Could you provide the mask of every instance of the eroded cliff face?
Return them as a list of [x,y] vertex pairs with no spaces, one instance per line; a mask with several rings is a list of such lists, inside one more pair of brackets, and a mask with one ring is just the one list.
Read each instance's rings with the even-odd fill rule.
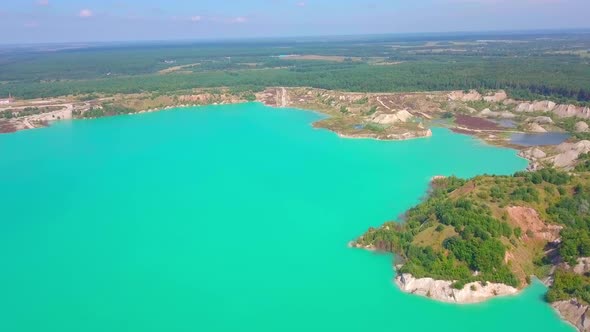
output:
[[400,274],[395,279],[396,283],[402,291],[409,293],[427,297],[440,301],[451,303],[475,303],[482,302],[494,297],[512,295],[518,293],[518,289],[504,284],[488,283],[484,285],[479,282],[470,283],[465,285],[463,289],[459,290],[452,287],[453,281],[437,280],[430,278],[415,278],[410,274]]
[[530,161],[529,170],[536,170],[544,167],[549,166],[565,170],[570,170],[574,169],[579,160],[579,157],[584,154],[590,152],[590,141],[586,140],[582,140],[574,143],[565,142],[549,150],[549,154],[538,147],[533,147],[520,151],[518,155]]
[[588,107],[584,107],[572,105],[558,105],[552,112],[561,117],[578,117],[587,119],[590,118],[590,108]]
[[478,101],[482,100],[483,96],[477,91],[475,90],[471,90],[467,92],[461,91],[454,91],[448,94],[448,97],[450,100],[467,102],[472,101]]
[[544,100],[546,101],[525,102],[521,103],[516,107],[515,111],[520,113],[537,112],[550,112],[558,116],[563,118],[572,117],[577,117],[586,119],[590,118],[590,107],[577,106],[569,104],[557,104],[553,102]]
[[569,322],[573,325],[580,331],[586,332],[590,331],[590,325],[589,314],[590,307],[587,305],[580,304],[577,300],[573,299],[568,301],[560,301],[552,303],[552,307],[558,312],[563,319]]
[[590,152],[590,141],[585,140],[574,143],[563,143],[558,146],[557,149],[558,154],[553,158],[553,165],[556,167],[566,169],[572,169],[574,166],[580,155]]

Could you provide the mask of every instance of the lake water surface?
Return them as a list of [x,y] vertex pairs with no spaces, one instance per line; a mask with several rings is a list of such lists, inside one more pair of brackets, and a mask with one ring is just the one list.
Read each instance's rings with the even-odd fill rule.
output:
[[313,129],[311,123],[320,117],[312,112],[271,109],[257,104],[185,109],[84,121],[60,122],[48,128],[0,136],[0,199],[2,206],[0,225],[0,331],[21,332],[286,331],[572,331],[542,299],[546,288],[537,283],[519,295],[475,305],[449,305],[402,293],[393,284],[392,256],[347,248],[347,243],[369,228],[395,218],[423,198],[430,178],[436,175],[472,176],[483,173],[509,174],[527,167],[514,150],[491,147],[469,137],[436,127],[432,138],[398,142],[342,139],[330,131]]
[[548,132],[546,133],[516,133],[511,135],[510,140],[511,143],[524,146],[558,145],[566,141],[571,135],[567,133],[553,132]]

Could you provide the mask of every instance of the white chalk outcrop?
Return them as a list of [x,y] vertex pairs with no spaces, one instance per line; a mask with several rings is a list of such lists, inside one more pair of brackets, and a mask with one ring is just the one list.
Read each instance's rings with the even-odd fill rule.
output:
[[578,133],[584,133],[589,131],[590,127],[586,122],[582,121],[575,123],[575,131]]
[[484,286],[479,282],[467,283],[462,290],[455,289],[451,286],[454,282],[441,280],[437,280],[430,278],[415,278],[410,274],[400,274],[395,279],[396,283],[402,291],[409,293],[427,297],[443,302],[456,303],[475,303],[482,302],[494,297],[512,295],[518,293],[518,289],[504,284],[492,283],[488,283]]
[[508,99],[508,97],[507,93],[503,90],[499,90],[493,94],[489,95],[483,97],[483,100],[487,102],[501,102]]
[[478,92],[475,90],[471,90],[467,92],[461,91],[454,91],[448,94],[448,96],[449,100],[458,101],[468,102],[471,101],[478,101],[482,100],[482,95]]
[[558,116],[563,118],[572,117],[578,117],[586,119],[590,119],[590,107],[577,106],[569,104],[557,104],[553,102],[545,100],[546,101],[525,102],[518,104],[515,109],[515,112],[523,113],[536,112],[550,112]]
[[590,118],[590,107],[584,107],[572,105],[558,105],[553,111],[553,113],[560,117],[564,118],[569,117],[578,117],[586,119]]
[[548,157],[546,153],[540,149],[536,147],[534,147],[521,151],[518,155],[524,158],[527,159],[534,161]]
[[548,131],[537,123],[535,122],[534,122],[528,125],[528,131],[536,133],[545,133]]
[[553,110],[556,106],[556,103],[549,101],[534,101],[536,102],[528,103],[529,102],[519,104],[514,111],[519,112],[549,112]]
[[385,113],[376,113],[371,120],[371,122],[379,124],[392,124],[400,122],[404,123],[410,120],[414,116],[406,110],[401,110],[394,113],[387,114]]
[[553,159],[553,165],[558,168],[573,168],[578,157],[582,154],[590,152],[590,141],[585,140],[574,143],[563,143],[557,146],[558,153]]

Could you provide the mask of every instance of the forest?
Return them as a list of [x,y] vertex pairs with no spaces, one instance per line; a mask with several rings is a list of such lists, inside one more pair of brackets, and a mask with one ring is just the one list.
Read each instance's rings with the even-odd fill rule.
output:
[[[385,227],[369,230],[358,242],[362,244],[373,244],[379,249],[393,252],[403,257],[404,264],[399,272],[411,274],[418,278],[427,277],[444,280],[455,280],[454,288],[462,289],[465,284],[474,281],[479,281],[503,283],[517,287],[520,283],[503,261],[506,249],[500,240],[501,237],[512,238],[514,231],[506,222],[494,218],[487,207],[469,199],[450,200],[447,195],[464,184],[463,180],[452,177],[444,180],[438,180],[429,198],[424,202],[408,211],[403,224],[390,223]],[[444,240],[439,251],[430,246],[418,246],[413,241],[421,230],[434,227],[435,232],[443,232],[447,227],[452,229],[451,235]],[[479,271],[478,275],[474,277],[474,271]]]
[[[215,87],[229,87],[255,91],[271,86],[308,86],[318,88],[365,92],[393,92],[486,89],[506,89],[514,99],[530,99],[548,98],[556,101],[583,104],[590,103],[590,57],[586,51],[590,49],[590,37],[586,34],[555,33],[526,35],[476,35],[351,37],[347,39],[307,40],[260,40],[239,42],[123,44],[101,44],[75,48],[71,47],[49,52],[41,48],[0,49],[0,96],[11,94],[18,98],[34,98],[95,93],[104,94],[147,92],[173,93],[194,88]],[[313,60],[287,55],[316,55],[317,59]]]

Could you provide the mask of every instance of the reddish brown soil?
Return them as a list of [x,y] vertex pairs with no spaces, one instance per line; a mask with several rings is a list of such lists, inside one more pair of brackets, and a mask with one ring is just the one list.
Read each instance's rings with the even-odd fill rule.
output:
[[456,128],[452,128],[451,130],[455,133],[471,135],[474,135],[475,133],[474,131],[462,129]]
[[498,130],[501,128],[497,124],[491,121],[481,118],[465,115],[457,115],[455,122],[458,126],[474,130]]
[[8,133],[15,132],[16,130],[16,129],[13,125],[8,122],[4,121],[0,121],[0,133]]
[[465,196],[469,194],[475,190],[476,189],[476,185],[474,181],[470,181],[470,182],[451,193],[451,196],[457,198]]
[[559,238],[559,233],[562,227],[555,225],[547,225],[541,220],[537,211],[531,208],[525,207],[514,206],[507,208],[508,215],[513,222],[521,228],[524,237],[527,238],[531,235],[535,238],[547,241],[554,241]]

